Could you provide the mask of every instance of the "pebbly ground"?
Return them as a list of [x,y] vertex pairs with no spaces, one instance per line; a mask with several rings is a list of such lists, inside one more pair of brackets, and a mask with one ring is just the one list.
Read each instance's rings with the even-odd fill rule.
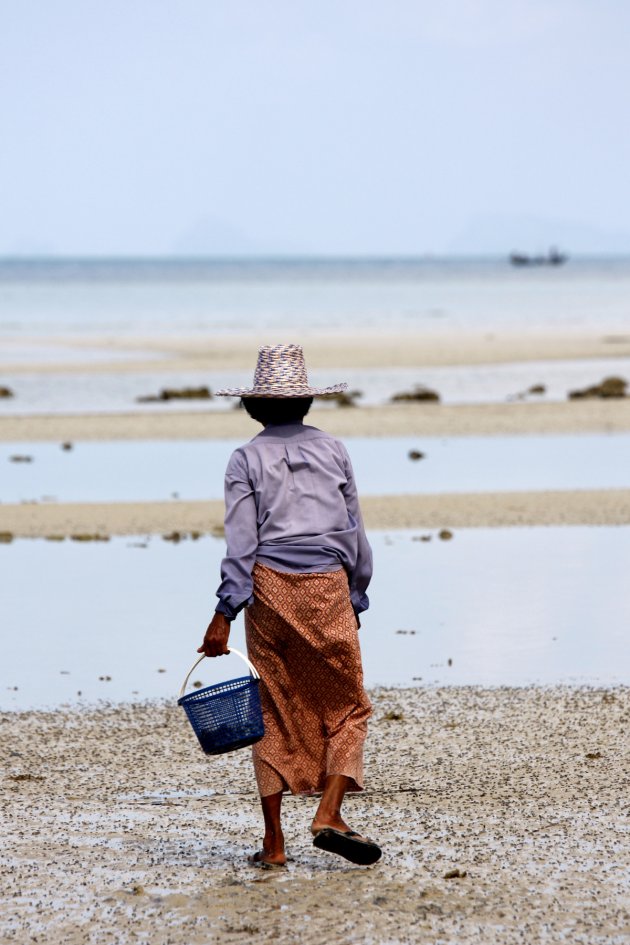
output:
[[316,802],[311,798],[286,798],[285,808],[287,844],[294,859],[286,871],[264,871],[247,866],[246,855],[257,847],[260,835],[258,804],[248,750],[212,759],[201,754],[180,708],[164,703],[0,715],[1,798],[0,943],[196,945],[204,943],[271,942],[316,945],[323,942],[393,945],[400,943],[626,943],[630,936],[629,751],[630,689],[508,688],[485,690],[472,688],[381,690],[371,693],[375,711],[366,753],[367,791],[347,799],[345,810],[350,823],[382,842],[384,859],[371,868],[359,868],[312,848],[307,828]]

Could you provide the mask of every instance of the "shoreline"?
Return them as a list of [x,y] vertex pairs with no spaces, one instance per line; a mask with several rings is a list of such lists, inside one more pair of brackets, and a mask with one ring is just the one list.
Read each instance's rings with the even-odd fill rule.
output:
[[[395,404],[382,406],[339,408],[313,408],[306,420],[336,436],[487,436],[541,434],[629,432],[630,428],[630,397],[616,400],[583,400],[543,403],[427,404]],[[213,411],[198,411],[73,414],[0,414],[0,442],[219,439],[251,439],[261,427],[241,410]]]
[[[444,698],[462,693],[499,696],[504,692],[515,694],[562,695],[569,697],[573,695],[599,693],[603,695],[616,695],[630,699],[630,683],[620,682],[577,682],[475,683],[458,683],[448,684],[424,679],[413,686],[396,684],[366,686],[365,690],[373,703],[389,704],[398,698],[415,700],[422,694],[432,693]],[[55,724],[61,715],[72,719],[78,724],[79,716],[98,716],[106,720],[111,715],[134,713],[138,711],[157,712],[170,712],[176,705],[178,694],[174,692],[172,697],[156,696],[140,697],[133,699],[83,699],[73,702],[65,701],[58,704],[43,704],[21,707],[0,704],[0,725],[33,714],[43,718],[46,723]],[[206,761],[211,764],[218,762],[220,756],[213,756]],[[367,784],[362,793],[365,797],[372,792]]]
[[[610,332],[586,332],[582,330],[534,329],[530,331],[490,328],[476,332],[462,331],[454,327],[448,330],[396,332],[364,331],[360,337],[345,332],[296,332],[304,348],[309,370],[356,368],[455,366],[537,361],[630,357],[630,333]],[[103,361],[64,361],[62,354],[57,362],[30,360],[13,363],[0,361],[0,374],[38,373],[43,374],[109,373],[116,374],[165,372],[253,370],[259,346],[286,340],[286,329],[278,338],[278,330],[256,335],[219,335],[205,332],[194,335],[169,337],[133,336],[115,338],[101,335],[34,336],[4,338],[6,344],[103,352]],[[107,352],[115,355],[136,353],[137,357],[107,362]]]
[[[630,489],[525,492],[420,494],[387,496],[361,496],[361,506],[366,528],[379,530],[416,528],[423,529],[494,527],[567,526],[577,525],[618,526],[630,524]],[[70,538],[74,536],[101,536],[160,535],[174,533],[222,536],[224,505],[221,500],[191,501],[172,500],[161,502],[64,503],[42,503],[0,504],[0,532],[5,534],[5,544],[16,538]]]
[[173,703],[125,704],[95,709],[0,714],[0,747],[8,762],[2,785],[5,900],[0,928],[6,942],[23,940],[25,930],[53,945],[80,945],[94,939],[123,942],[132,937],[162,945],[223,945],[248,939],[288,945],[318,945],[329,937],[332,922],[339,945],[376,941],[477,945],[481,937],[489,945],[521,945],[524,927],[530,939],[545,945],[557,942],[619,942],[627,932],[628,854],[623,842],[624,764],[624,720],[630,707],[630,688],[428,688],[371,691],[374,713],[366,746],[366,792],[348,797],[344,810],[352,826],[373,836],[384,847],[383,859],[372,868],[359,868],[314,849],[308,831],[314,798],[290,797],[284,803],[285,833],[293,860],[285,871],[265,872],[248,867],[245,857],[260,844],[261,820],[248,750],[211,758],[202,755],[181,710]]

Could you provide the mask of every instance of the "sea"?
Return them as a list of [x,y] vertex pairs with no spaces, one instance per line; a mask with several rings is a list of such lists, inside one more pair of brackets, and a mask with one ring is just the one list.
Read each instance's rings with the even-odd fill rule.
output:
[[[502,402],[523,398],[532,384],[544,384],[536,399],[564,401],[570,388],[596,382],[609,372],[630,378],[630,359],[615,356],[614,341],[630,340],[630,258],[572,258],[562,267],[514,268],[507,259],[200,259],[0,260],[0,384],[11,387],[14,397],[0,399],[0,415],[232,408],[226,401],[139,404],[138,398],[167,386],[248,384],[252,370],[203,373],[171,370],[163,350],[168,339],[239,335],[303,342],[315,334],[367,334],[586,333],[612,341],[610,358],[410,369],[390,367],[316,372],[315,384],[346,380],[363,394],[360,403],[386,403],[394,392],[420,382],[438,390],[444,403]],[[361,636],[367,685],[627,685],[630,680],[627,595],[622,592],[630,564],[628,526],[457,529],[448,541],[427,530],[370,532],[376,564],[371,607],[364,617]],[[0,622],[7,632],[0,676],[0,709],[175,697],[210,615],[224,542],[211,536],[176,543],[138,534],[95,543],[17,539],[0,544],[5,590],[0,597]],[[601,433],[594,436],[348,439],[362,494],[614,488],[628,487],[630,436]],[[223,466],[234,442],[76,443],[70,452],[56,444],[5,442],[0,450],[0,533],[2,503],[206,499],[221,496]],[[93,370],[99,363],[144,357],[158,364],[153,372]],[[234,631],[236,646],[244,647],[241,623]],[[418,463],[408,459],[412,448],[425,454]]]
[[[0,383],[16,392],[14,399],[0,399],[0,414],[129,412],[137,409],[138,398],[154,395],[163,388],[208,385],[212,388],[249,384],[252,370],[205,373],[187,368],[171,371],[166,350],[169,338],[189,340],[234,335],[303,343],[308,357],[308,338],[320,334],[362,337],[381,334],[437,336],[523,334],[594,334],[611,342],[607,358],[426,368],[422,371],[388,366],[366,370],[353,366],[351,346],[344,377],[363,405],[386,404],[394,394],[420,383],[438,392],[444,403],[489,403],[519,398],[532,386],[544,386],[544,399],[562,401],[570,390],[597,383],[607,374],[630,375],[630,359],[617,357],[616,342],[630,339],[630,258],[572,258],[563,266],[513,267],[507,259],[196,259],[0,260]],[[138,374],[112,370],[117,361],[152,360],[156,370]],[[169,402],[168,410],[230,409],[231,403]],[[320,368],[311,375],[312,382],[323,386],[339,382],[339,373]],[[141,410],[164,409],[164,404],[144,404]],[[47,375],[29,367],[47,366]]]
[[630,332],[630,258],[572,258],[563,266],[513,267],[506,258],[471,259],[403,258],[379,259],[0,259],[0,341],[81,334],[152,335],[291,331],[302,336],[318,332],[386,331],[391,332],[420,331],[541,330],[593,330],[607,333]]

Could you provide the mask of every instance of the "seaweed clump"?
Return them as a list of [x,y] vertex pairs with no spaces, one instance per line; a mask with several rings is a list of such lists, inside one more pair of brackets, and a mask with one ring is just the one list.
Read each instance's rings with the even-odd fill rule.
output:
[[356,401],[363,396],[363,392],[359,390],[354,390],[350,391],[346,391],[330,393],[321,396],[319,400],[332,402],[339,407],[356,407],[357,405]]
[[213,395],[209,387],[205,386],[197,387],[175,388],[164,388],[156,395],[149,395],[137,397],[136,401],[140,403],[157,402],[164,402],[176,400],[208,400],[212,399]]
[[623,378],[615,376],[605,378],[600,384],[594,385],[581,389],[570,391],[568,395],[570,400],[591,398],[610,399],[626,398],[627,394],[627,382]]
[[440,397],[439,393],[421,384],[417,384],[410,391],[404,391],[394,394],[391,398],[391,402],[395,403],[402,402],[440,402]]

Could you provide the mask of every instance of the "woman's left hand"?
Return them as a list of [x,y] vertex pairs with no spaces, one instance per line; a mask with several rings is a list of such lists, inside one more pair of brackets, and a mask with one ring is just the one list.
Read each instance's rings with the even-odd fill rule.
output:
[[228,654],[229,651],[227,645],[230,632],[230,622],[224,614],[216,612],[213,617],[206,631],[202,645],[198,648],[197,652],[202,653],[208,657],[214,657]]

